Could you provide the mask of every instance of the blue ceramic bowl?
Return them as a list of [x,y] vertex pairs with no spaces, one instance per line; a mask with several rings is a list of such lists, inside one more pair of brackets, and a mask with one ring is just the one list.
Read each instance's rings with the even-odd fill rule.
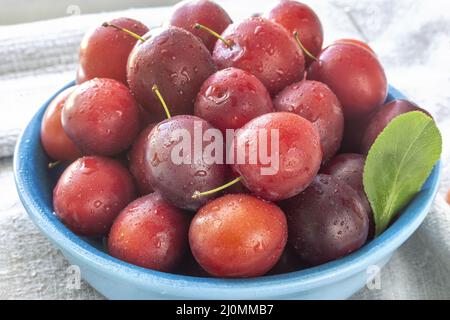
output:
[[[405,242],[419,226],[427,214],[436,194],[440,175],[440,163],[437,164],[422,190],[409,205],[398,219],[380,236],[356,252],[341,259],[320,266],[286,274],[248,279],[231,280],[191,277],[154,271],[132,265],[109,256],[97,242],[78,237],[63,225],[54,214],[52,208],[52,191],[58,173],[50,173],[47,167],[49,160],[42,148],[40,140],[40,125],[44,112],[52,97],[41,108],[28,125],[18,143],[15,152],[14,167],[17,190],[24,206],[32,220],[57,248],[59,248],[71,264],[79,266],[83,278],[107,298],[116,299],[337,299],[348,298],[364,286],[368,280],[371,265],[381,267],[386,264],[396,249]],[[388,100],[405,97],[399,92],[390,86]]]

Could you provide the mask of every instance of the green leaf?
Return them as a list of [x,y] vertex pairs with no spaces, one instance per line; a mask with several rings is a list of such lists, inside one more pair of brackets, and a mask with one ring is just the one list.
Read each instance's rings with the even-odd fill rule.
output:
[[399,116],[392,120],[378,137],[368,153],[363,178],[364,188],[372,208],[374,215],[377,236],[383,232],[392,220],[413,198],[421,189],[435,164],[439,160],[442,150],[442,137],[433,119],[421,112],[413,111]]

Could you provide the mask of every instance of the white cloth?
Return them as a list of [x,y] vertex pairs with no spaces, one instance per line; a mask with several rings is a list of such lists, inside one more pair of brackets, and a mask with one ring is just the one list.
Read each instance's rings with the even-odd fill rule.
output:
[[[450,210],[443,197],[450,186],[449,168],[446,160],[449,156],[450,116],[450,7],[449,1],[403,0],[398,1],[386,0],[338,0],[316,1],[305,1],[316,10],[324,25],[326,44],[338,38],[350,38],[354,37],[368,41],[379,56],[385,67],[390,82],[414,101],[431,112],[439,124],[444,136],[444,170],[441,190],[435,205],[422,226],[396,253],[391,261],[381,272],[381,290],[363,289],[352,298],[359,299],[450,299]],[[74,78],[77,60],[77,49],[83,33],[91,26],[115,17],[126,16],[140,20],[150,27],[159,26],[170,12],[170,8],[149,8],[91,15],[74,16],[58,19],[19,25],[0,27],[0,157],[11,156],[17,136],[37,109],[55,91]],[[15,192],[10,158],[0,160],[0,299],[28,298],[71,299],[88,299],[103,298],[85,282],[78,291],[67,288],[67,263],[60,253],[41,235],[25,213]],[[240,1],[218,1],[227,9],[235,21],[264,10],[270,2],[265,0]]]

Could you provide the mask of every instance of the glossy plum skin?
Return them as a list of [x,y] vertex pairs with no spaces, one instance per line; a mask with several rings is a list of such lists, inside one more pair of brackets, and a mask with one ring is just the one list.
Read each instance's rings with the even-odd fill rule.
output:
[[64,129],[67,134],[79,147],[84,153],[91,154],[109,156],[115,155],[127,149],[134,140],[140,130],[140,109],[129,89],[123,84],[115,80],[109,79],[101,79],[97,78],[79,85],[68,98],[62,111],[62,124]]
[[146,195],[154,192],[152,187],[147,179],[146,168],[147,168],[145,150],[149,135],[151,131],[156,124],[152,123],[147,126],[138,136],[136,139],[127,155],[129,163],[129,168],[134,178],[140,195]]
[[373,239],[375,232],[375,224],[372,210],[364,190],[363,181],[363,175],[366,158],[365,156],[358,154],[340,154],[331,160],[326,166],[321,169],[321,172],[332,176],[336,179],[346,183],[356,191],[360,198],[362,204],[368,215],[369,223],[369,228],[368,239]]
[[179,3],[175,6],[172,14],[169,20],[170,25],[182,28],[192,33],[202,41],[210,52],[213,51],[217,38],[203,30],[198,30],[194,28],[194,24],[198,23],[211,29],[220,34],[233,22],[225,10],[215,2],[208,0],[187,0]]
[[[277,112],[264,115],[252,120],[244,126],[236,133],[233,145],[235,160],[232,168],[242,177],[243,184],[254,194],[267,200],[274,201],[286,199],[294,196],[302,191],[307,187],[319,170],[322,160],[322,150],[318,131],[309,121],[296,114],[287,112]],[[260,136],[266,135],[267,151],[261,152],[274,156],[274,161],[268,165],[264,165],[260,158],[255,162],[250,155],[249,146],[256,146],[258,154],[263,150],[259,144]],[[272,137],[276,140],[276,135],[272,136],[272,130],[278,130],[278,147],[279,153],[271,151]],[[261,168],[270,168],[274,169],[262,173]],[[244,161],[238,159],[239,153],[244,155]]]
[[193,114],[195,98],[205,80],[217,70],[209,52],[200,40],[192,34],[180,28],[174,26],[167,28],[162,28],[151,34],[150,38],[135,48],[129,56],[127,73],[129,85],[138,102],[160,120],[164,119],[164,112],[160,102],[152,91],[153,85],[157,85],[170,110],[172,115]]
[[303,53],[296,43],[293,37],[281,26],[269,20],[258,17],[253,17],[231,25],[226,29],[222,35],[227,41],[231,41],[232,47],[228,47],[221,41],[217,42],[213,52],[213,58],[219,69],[224,69],[230,67],[235,67],[249,72],[255,75],[265,86],[271,95],[275,95],[285,87],[304,78],[304,69],[305,63]]
[[369,224],[367,215],[355,191],[349,186],[328,175],[319,174],[305,191],[297,196],[283,202],[281,206],[286,214],[289,228],[289,242],[304,262],[312,266],[321,264],[347,255],[363,246],[367,238]]
[[274,106],[277,111],[293,112],[312,122],[318,131],[320,136],[323,153],[323,161],[325,162],[334,156],[340,147],[343,135],[344,127],[344,117],[340,103],[336,96],[325,84],[314,81],[305,80],[289,86],[279,93],[274,100]]
[[263,114],[273,112],[274,110],[271,98],[267,90],[261,82],[255,76],[248,72],[234,68],[228,68],[219,71],[208,78],[202,86],[195,102],[195,115],[206,120],[212,125],[225,133],[226,129],[239,129],[249,121]]
[[[202,119],[194,116],[185,115],[183,116],[177,116],[159,123],[154,127],[150,133],[145,147],[146,163],[145,171],[147,175],[147,179],[152,187],[162,195],[166,200],[183,209],[195,211],[207,201],[217,195],[204,196],[198,199],[193,199],[192,197],[196,191],[208,191],[224,184],[226,172],[226,167],[224,164],[224,158],[220,158],[221,165],[212,161],[213,159],[203,157],[196,159],[195,147],[194,140],[197,140],[193,129],[197,126],[199,134],[203,135],[206,130],[214,128],[209,123]],[[181,130],[187,133],[191,141],[185,140],[175,134]],[[202,154],[209,142],[205,141],[201,145],[199,140],[198,144],[201,149]],[[183,145],[184,140],[187,147],[190,145],[192,157],[187,149],[179,150]],[[181,155],[182,159],[174,161],[172,154]],[[186,156],[189,161],[185,161]],[[215,129],[219,134],[220,131]],[[208,164],[207,160],[211,160]]]
[[415,104],[409,101],[405,100],[394,100],[385,105],[378,109],[374,115],[370,119],[364,133],[362,137],[361,146],[361,154],[367,154],[373,144],[378,136],[383,130],[393,119],[402,114],[409,112],[416,111],[420,111],[428,115],[429,113]]
[[[284,0],[279,2],[264,15],[267,18],[283,26],[292,36],[296,30],[299,36],[299,38],[303,45],[313,56],[317,56],[320,52],[322,48],[324,35],[322,25],[319,18],[311,8],[305,4],[296,1]],[[308,66],[313,60],[307,56],[305,58]]]
[[132,177],[126,168],[116,161],[108,158],[95,156],[80,158],[74,162],[67,168],[59,179],[53,193],[53,205],[56,214],[68,228],[78,235],[83,236],[101,236],[107,234],[114,220],[122,209],[135,198],[136,193],[134,183]]
[[47,108],[42,119],[40,135],[41,135],[41,141],[44,149],[52,160],[73,160],[81,156],[82,152],[76,145],[67,135],[62,127],[61,116],[62,109],[67,98],[73,91],[76,87],[69,87],[54,98]]
[[123,209],[112,225],[108,240],[108,249],[110,254],[114,257],[119,259],[142,267],[161,271],[165,272],[169,272],[176,268],[187,252],[188,232],[190,219],[186,213],[167,202],[157,193],[153,193],[135,200]]
[[337,43],[326,48],[318,55],[318,61],[314,61],[310,66],[308,70],[308,79],[322,82],[329,86],[331,90],[335,93],[342,105],[345,116],[349,118],[357,118],[368,114],[376,108],[384,103],[387,96],[388,90],[387,80],[383,68],[375,55],[369,51],[360,46],[344,43]]
[[[77,83],[81,83],[94,78],[107,78],[114,79],[121,82],[126,85],[127,84],[126,69],[128,57],[137,40],[131,36],[112,27],[99,26],[86,33],[81,43],[79,53],[79,61],[80,65],[77,74]],[[147,27],[138,21],[127,18],[118,18],[109,22],[129,30],[141,36],[150,31]]]
[[268,272],[276,263],[281,256],[287,240],[287,229],[286,218],[283,212],[275,205],[252,196],[236,194],[238,195],[226,195],[211,201],[199,210],[192,220],[189,232],[189,241],[193,255],[200,265],[210,274],[219,277],[232,278],[261,276]]

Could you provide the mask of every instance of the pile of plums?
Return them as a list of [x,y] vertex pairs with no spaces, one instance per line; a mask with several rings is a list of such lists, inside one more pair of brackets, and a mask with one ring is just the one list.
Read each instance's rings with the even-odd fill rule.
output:
[[[385,104],[388,88],[384,71],[374,51],[366,43],[350,39],[338,40],[323,49],[323,32],[321,22],[311,8],[299,2],[282,0],[262,16],[233,22],[223,8],[210,0],[190,0],[179,3],[164,26],[150,30],[140,22],[127,18],[120,18],[100,24],[85,35],[80,47],[80,61],[75,85],[60,93],[49,105],[42,122],[41,138],[44,149],[52,160],[51,167],[68,165],[54,188],[53,201],[55,213],[68,228],[78,235],[106,240],[108,252],[114,257],[145,268],[196,276],[249,277],[288,272],[334,260],[357,250],[374,236],[373,215],[362,184],[365,157],[378,135],[395,116],[420,108],[411,102],[398,100]],[[175,163],[172,156],[178,145],[172,134],[181,129],[193,135],[214,129],[225,134],[233,128],[232,142],[223,149],[237,151],[258,144],[260,148],[271,149],[270,140],[262,141],[255,132],[278,132],[277,171],[270,174],[262,174],[268,163],[248,151],[243,162],[212,161],[200,157],[191,163]],[[198,146],[191,146],[201,153],[208,145],[206,140]]]

